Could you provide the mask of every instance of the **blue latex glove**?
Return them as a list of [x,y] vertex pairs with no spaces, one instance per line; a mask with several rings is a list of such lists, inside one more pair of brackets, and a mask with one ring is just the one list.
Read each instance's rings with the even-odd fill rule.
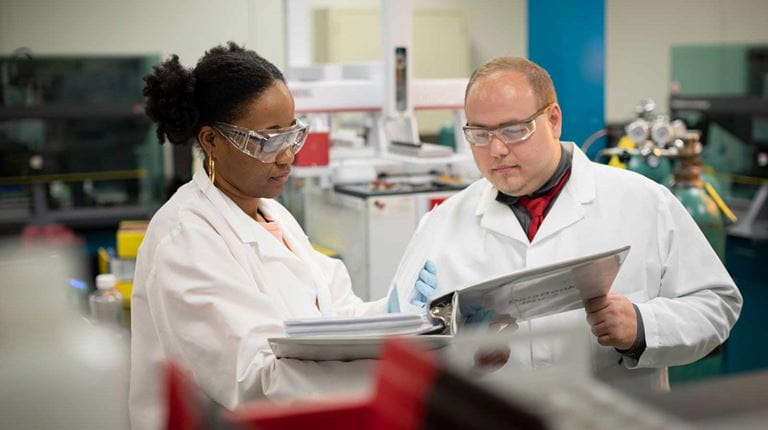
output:
[[398,293],[396,288],[392,288],[388,299],[387,308],[387,313],[400,313],[400,307],[399,302]]
[[516,320],[507,314],[498,314],[493,310],[481,308],[474,308],[466,312],[465,326],[470,326],[474,329],[480,329],[485,328],[494,333],[497,332],[507,332],[517,330],[518,326]]
[[470,325],[475,327],[479,327],[483,326],[488,327],[493,320],[497,316],[495,312],[491,310],[485,309],[479,308],[481,309],[475,309],[468,314],[465,324]]
[[419,274],[419,276],[414,285],[414,293],[410,301],[411,304],[420,307],[424,307],[426,303],[431,297],[435,295],[437,288],[436,266],[432,261],[427,260]]

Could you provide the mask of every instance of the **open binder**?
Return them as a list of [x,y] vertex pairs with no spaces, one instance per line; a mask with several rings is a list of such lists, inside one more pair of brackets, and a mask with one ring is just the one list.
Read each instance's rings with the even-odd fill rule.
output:
[[380,344],[387,336],[398,335],[410,336],[427,348],[439,348],[448,345],[452,336],[458,334],[465,326],[470,315],[482,313],[499,322],[524,321],[581,308],[584,301],[607,294],[630,250],[629,246],[540,267],[520,271],[454,290],[429,301],[424,314],[418,315],[390,314],[371,317],[291,320],[285,322],[287,337],[268,339],[277,358],[293,358],[313,360],[344,360],[377,357]]
[[629,252],[630,246],[616,249],[554,264],[521,271],[492,279],[448,293],[430,300],[426,307],[431,321],[440,321],[445,328],[444,333],[453,335],[461,331],[467,321],[467,316],[479,312],[494,315],[496,319],[521,322],[575,309],[582,308],[584,301],[607,294],[620,268]]

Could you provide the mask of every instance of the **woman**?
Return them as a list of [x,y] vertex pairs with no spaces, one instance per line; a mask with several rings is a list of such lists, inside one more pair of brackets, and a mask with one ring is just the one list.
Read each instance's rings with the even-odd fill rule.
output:
[[304,232],[287,210],[272,198],[280,194],[288,178],[294,156],[303,143],[308,127],[294,117],[294,101],[279,70],[262,57],[231,43],[208,50],[192,71],[184,68],[175,55],[155,68],[145,79],[146,113],[157,125],[158,138],[178,145],[197,140],[205,154],[205,173],[197,172],[192,181],[182,186],[153,217],[138,255],[132,300],[132,362],[130,403],[133,428],[158,428],[163,422],[161,363],[171,359],[189,370],[207,395],[229,409],[246,400],[326,392],[363,386],[370,361],[342,363],[275,360],[266,338],[283,335],[283,320],[327,316],[354,316],[386,312],[386,300],[364,303],[351,291],[350,279],[344,265],[313,250]]

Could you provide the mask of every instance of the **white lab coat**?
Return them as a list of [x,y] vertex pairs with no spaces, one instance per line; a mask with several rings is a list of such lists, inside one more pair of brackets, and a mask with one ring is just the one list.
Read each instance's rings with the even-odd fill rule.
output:
[[208,396],[230,409],[247,400],[314,395],[367,388],[372,360],[343,363],[274,359],[266,338],[284,335],[282,320],[301,317],[350,316],[386,312],[386,301],[363,303],[352,291],[348,273],[341,262],[316,252],[291,214],[275,200],[263,199],[261,208],[267,217],[278,222],[293,252],[248,216],[210,182],[202,172],[198,172],[190,183],[184,184],[153,218],[138,254],[132,297],[132,335],[130,405],[132,428],[137,429],[156,429],[163,425],[165,402],[160,365],[166,360],[173,360],[189,371]]
[[[668,189],[638,174],[592,162],[574,144],[566,143],[573,153],[571,177],[545,218],[533,242],[529,242],[520,224],[509,207],[496,201],[497,190],[485,179],[481,179],[425,215],[400,264],[394,283],[403,310],[419,311],[408,304],[413,294],[413,284],[425,260],[430,259],[436,264],[439,294],[486,279],[529,268],[630,245],[631,250],[611,289],[628,297],[641,310],[647,347],[638,362],[621,358],[614,348],[600,346],[590,331],[583,308],[522,323],[519,329],[534,332],[574,328],[582,331],[585,341],[591,342],[593,371],[596,376],[619,387],[641,386],[659,388],[667,387],[667,366],[688,363],[703,357],[726,339],[740,312],[743,299],[728,273],[688,213]],[[537,368],[568,358],[568,352],[557,342],[540,340],[521,350],[513,350],[509,365]]]

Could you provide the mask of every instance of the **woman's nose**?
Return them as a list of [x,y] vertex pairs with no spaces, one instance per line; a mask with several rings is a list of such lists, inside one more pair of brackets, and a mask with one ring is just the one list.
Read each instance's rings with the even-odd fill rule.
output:
[[292,146],[288,146],[279,153],[278,154],[275,160],[276,163],[281,165],[292,164],[295,157],[295,153]]

